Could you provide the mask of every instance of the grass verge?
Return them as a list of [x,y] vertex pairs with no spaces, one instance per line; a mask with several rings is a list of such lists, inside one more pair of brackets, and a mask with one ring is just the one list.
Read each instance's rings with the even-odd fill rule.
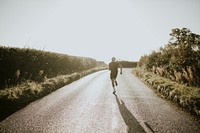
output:
[[98,68],[94,68],[84,71],[80,72],[76,72],[72,74],[68,75],[63,75],[52,78],[47,79],[43,82],[39,83],[31,81],[27,81],[22,84],[21,85],[10,88],[7,88],[3,90],[0,90],[0,121],[4,120],[7,117],[13,113],[24,107],[30,103],[47,95],[56,90],[81,78],[92,73],[102,70],[107,69],[104,67],[100,67]]
[[168,79],[144,70],[145,69],[139,68],[135,68],[132,73],[138,77],[149,86],[158,92],[163,97],[167,99],[169,99],[188,111],[197,117],[198,121],[200,120],[200,88],[194,87],[189,87],[185,85],[179,84]]

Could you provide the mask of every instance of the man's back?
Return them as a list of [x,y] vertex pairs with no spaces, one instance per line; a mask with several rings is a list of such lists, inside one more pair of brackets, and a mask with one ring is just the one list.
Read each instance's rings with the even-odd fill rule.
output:
[[118,71],[119,63],[115,62],[111,62],[110,64],[109,62],[109,69],[111,72],[112,73],[117,73]]

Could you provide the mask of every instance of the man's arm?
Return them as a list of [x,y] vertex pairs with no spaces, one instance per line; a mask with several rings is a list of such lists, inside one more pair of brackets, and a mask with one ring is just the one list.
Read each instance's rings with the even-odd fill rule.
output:
[[122,74],[122,66],[119,62],[120,74]]

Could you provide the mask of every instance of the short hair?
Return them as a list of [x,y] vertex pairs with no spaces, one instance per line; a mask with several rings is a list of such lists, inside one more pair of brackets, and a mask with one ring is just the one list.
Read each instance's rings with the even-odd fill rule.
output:
[[112,60],[113,62],[117,60],[116,59],[115,57],[112,57]]

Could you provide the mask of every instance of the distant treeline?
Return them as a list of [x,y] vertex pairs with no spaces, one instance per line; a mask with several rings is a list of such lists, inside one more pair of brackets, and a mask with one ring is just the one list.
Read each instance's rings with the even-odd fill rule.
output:
[[122,66],[124,68],[130,68],[137,67],[137,62],[127,61],[118,61]]
[[159,51],[154,51],[149,55],[145,55],[140,58],[139,63],[138,63],[140,67],[143,67],[149,71],[151,71],[155,73],[168,78],[174,81],[191,86],[200,86],[200,35],[191,32],[189,29],[185,28],[180,29],[176,28],[177,29],[172,29],[172,31],[170,34],[171,38],[169,42],[165,47],[161,47]]
[[54,77],[60,75],[71,74],[71,73],[90,69],[91,68],[102,66],[106,66],[104,62],[95,61],[97,60],[91,58],[79,57],[62,54],[55,53],[51,52],[47,52],[39,50],[31,49],[26,49],[6,47],[0,46],[0,89],[14,85],[15,85],[26,80],[32,80],[40,82],[45,78],[49,78]]

